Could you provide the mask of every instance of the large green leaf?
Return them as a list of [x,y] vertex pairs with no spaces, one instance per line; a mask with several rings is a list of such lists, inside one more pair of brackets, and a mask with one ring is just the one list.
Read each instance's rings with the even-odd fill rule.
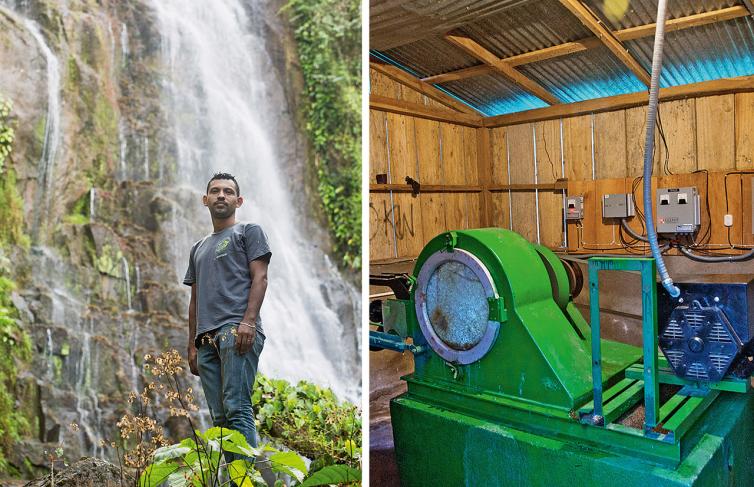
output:
[[276,472],[283,472],[295,478],[300,482],[302,481],[307,472],[306,464],[302,458],[295,452],[279,452],[271,455],[269,458],[272,470]]
[[179,468],[178,464],[171,462],[166,462],[164,463],[155,463],[147,467],[139,478],[138,487],[155,487],[163,482],[174,472]]
[[158,448],[153,454],[153,463],[159,463],[181,457],[192,450],[192,448],[187,446],[182,445],[181,443]]
[[333,485],[356,482],[361,480],[361,471],[345,465],[331,465],[321,469],[313,474],[302,483],[300,487],[309,487],[327,485]]
[[192,474],[191,470],[187,467],[183,467],[170,474],[166,479],[169,487],[183,487],[192,485]]
[[235,460],[228,465],[228,470],[230,478],[234,483],[240,487],[253,487],[253,483],[251,477],[254,471],[247,469],[247,462],[243,460]]

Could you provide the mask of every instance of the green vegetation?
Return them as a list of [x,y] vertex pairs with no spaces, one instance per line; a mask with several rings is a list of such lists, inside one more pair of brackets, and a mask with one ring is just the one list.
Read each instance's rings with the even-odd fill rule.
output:
[[[267,486],[260,470],[268,469],[276,476],[275,487],[287,485],[305,487],[336,484],[361,484],[361,471],[357,468],[345,464],[323,466],[314,462],[307,467],[305,460],[295,451],[281,451],[269,445],[253,448],[239,431],[214,426],[203,433],[195,429],[191,414],[197,411],[192,389],[183,386],[184,358],[174,349],[157,355],[145,354],[143,368],[146,376],[155,381],[146,383],[141,394],[131,393],[128,400],[135,408],[135,412],[127,412],[117,423],[120,434],[119,441],[110,442],[110,446],[116,449],[121,472],[120,486],[155,487],[166,482],[171,486],[200,487],[219,487],[237,485],[244,487]],[[154,416],[156,404],[169,409],[172,418],[185,418],[192,431],[192,436],[170,446],[166,440],[163,427]],[[310,394],[323,395],[332,400],[331,393],[311,390]],[[248,462],[244,457],[255,459],[254,463]],[[291,477],[287,483],[279,477]],[[222,452],[235,454],[233,459]]]
[[89,210],[90,204],[90,192],[86,192],[76,201],[68,214],[64,216],[64,222],[74,224],[87,224],[90,220]]
[[339,403],[332,391],[301,380],[295,387],[284,380],[269,379],[258,373],[252,400],[258,421],[260,434],[278,439],[289,448],[313,459],[312,470],[320,467],[337,463],[342,463],[352,467],[358,467],[361,454],[361,421],[359,412],[355,405],[347,403]]
[[315,162],[319,179],[318,188],[336,244],[336,249],[344,264],[358,270],[361,265],[361,53],[361,2],[357,0],[290,0],[286,7],[290,11],[305,83],[307,102],[305,107],[306,129],[315,152]]
[[[16,381],[19,371],[19,366],[31,361],[31,346],[30,339],[17,323],[18,313],[9,296],[15,287],[15,283],[5,276],[7,265],[0,265],[0,471],[8,473],[9,467],[7,455],[15,446],[21,435],[29,434],[30,426],[22,411],[17,408],[15,401]],[[0,255],[0,260],[5,258]]]
[[11,157],[12,146],[15,138],[15,132],[12,126],[11,113],[12,106],[10,102],[0,96],[0,247],[6,247],[10,245],[19,245],[23,247],[28,247],[30,243],[29,237],[24,232],[23,224],[24,220],[23,209],[23,202],[17,190],[15,172],[9,163],[12,162]]
[[[242,487],[267,486],[258,468],[268,466],[273,473],[290,476],[292,480],[287,485],[305,487],[359,482],[361,477],[360,471],[343,465],[334,465],[318,471],[307,478],[307,468],[303,459],[294,452],[283,452],[269,446],[255,448],[249,445],[245,437],[238,431],[214,426],[204,433],[195,431],[195,439],[184,439],[179,443],[162,447],[153,452],[153,462],[143,472],[138,481],[138,487],[156,487],[165,482],[172,486],[199,487],[238,485]],[[258,459],[253,464],[243,459],[236,459],[226,464],[221,460],[223,451]],[[282,480],[278,480],[274,486],[285,485]]]

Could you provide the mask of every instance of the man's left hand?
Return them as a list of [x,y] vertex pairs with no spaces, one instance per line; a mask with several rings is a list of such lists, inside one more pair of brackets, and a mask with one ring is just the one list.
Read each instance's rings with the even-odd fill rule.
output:
[[237,328],[236,341],[235,345],[237,352],[241,355],[247,353],[251,348],[255,342],[256,330],[256,326],[242,321]]

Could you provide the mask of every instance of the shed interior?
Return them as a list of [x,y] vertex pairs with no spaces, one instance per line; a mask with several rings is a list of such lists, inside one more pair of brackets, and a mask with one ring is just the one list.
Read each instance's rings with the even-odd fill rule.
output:
[[[642,168],[657,0],[546,0],[370,1],[369,224],[370,272],[408,272],[427,242],[444,231],[488,227],[508,228],[559,253],[581,258],[592,255],[649,254],[648,244],[629,236],[618,218],[603,218],[602,200],[608,194],[628,194],[638,211],[625,222],[635,233],[646,235],[642,214]],[[696,187],[700,203],[699,226],[694,233],[668,237],[675,247],[667,251],[669,270],[689,274],[753,272],[751,261],[705,265],[682,256],[679,247],[700,256],[736,256],[754,249],[754,17],[754,7],[749,0],[669,1],[652,177],[654,214],[657,188]],[[624,274],[603,284],[601,307],[605,335],[638,345],[641,341],[641,319],[636,310],[640,286],[637,278]],[[405,387],[396,379],[411,369],[410,353],[400,357],[374,351],[370,360],[373,441],[390,441],[386,428],[387,400]],[[568,198],[583,196],[582,218],[566,219]],[[371,287],[371,298],[388,296],[385,288]],[[589,305],[585,292],[575,300],[583,312]],[[382,479],[373,464],[372,479]]]

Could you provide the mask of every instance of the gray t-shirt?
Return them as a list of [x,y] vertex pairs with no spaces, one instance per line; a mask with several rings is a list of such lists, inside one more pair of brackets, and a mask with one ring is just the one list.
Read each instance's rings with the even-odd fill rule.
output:
[[[242,320],[247,307],[249,292],[252,282],[249,270],[249,262],[261,258],[270,259],[271,253],[266,235],[259,225],[248,223],[237,223],[230,227],[208,235],[194,244],[191,249],[188,268],[183,283],[190,286],[196,282],[197,336],[230,323],[238,323]],[[257,317],[256,323],[257,331],[263,334],[261,318]]]

